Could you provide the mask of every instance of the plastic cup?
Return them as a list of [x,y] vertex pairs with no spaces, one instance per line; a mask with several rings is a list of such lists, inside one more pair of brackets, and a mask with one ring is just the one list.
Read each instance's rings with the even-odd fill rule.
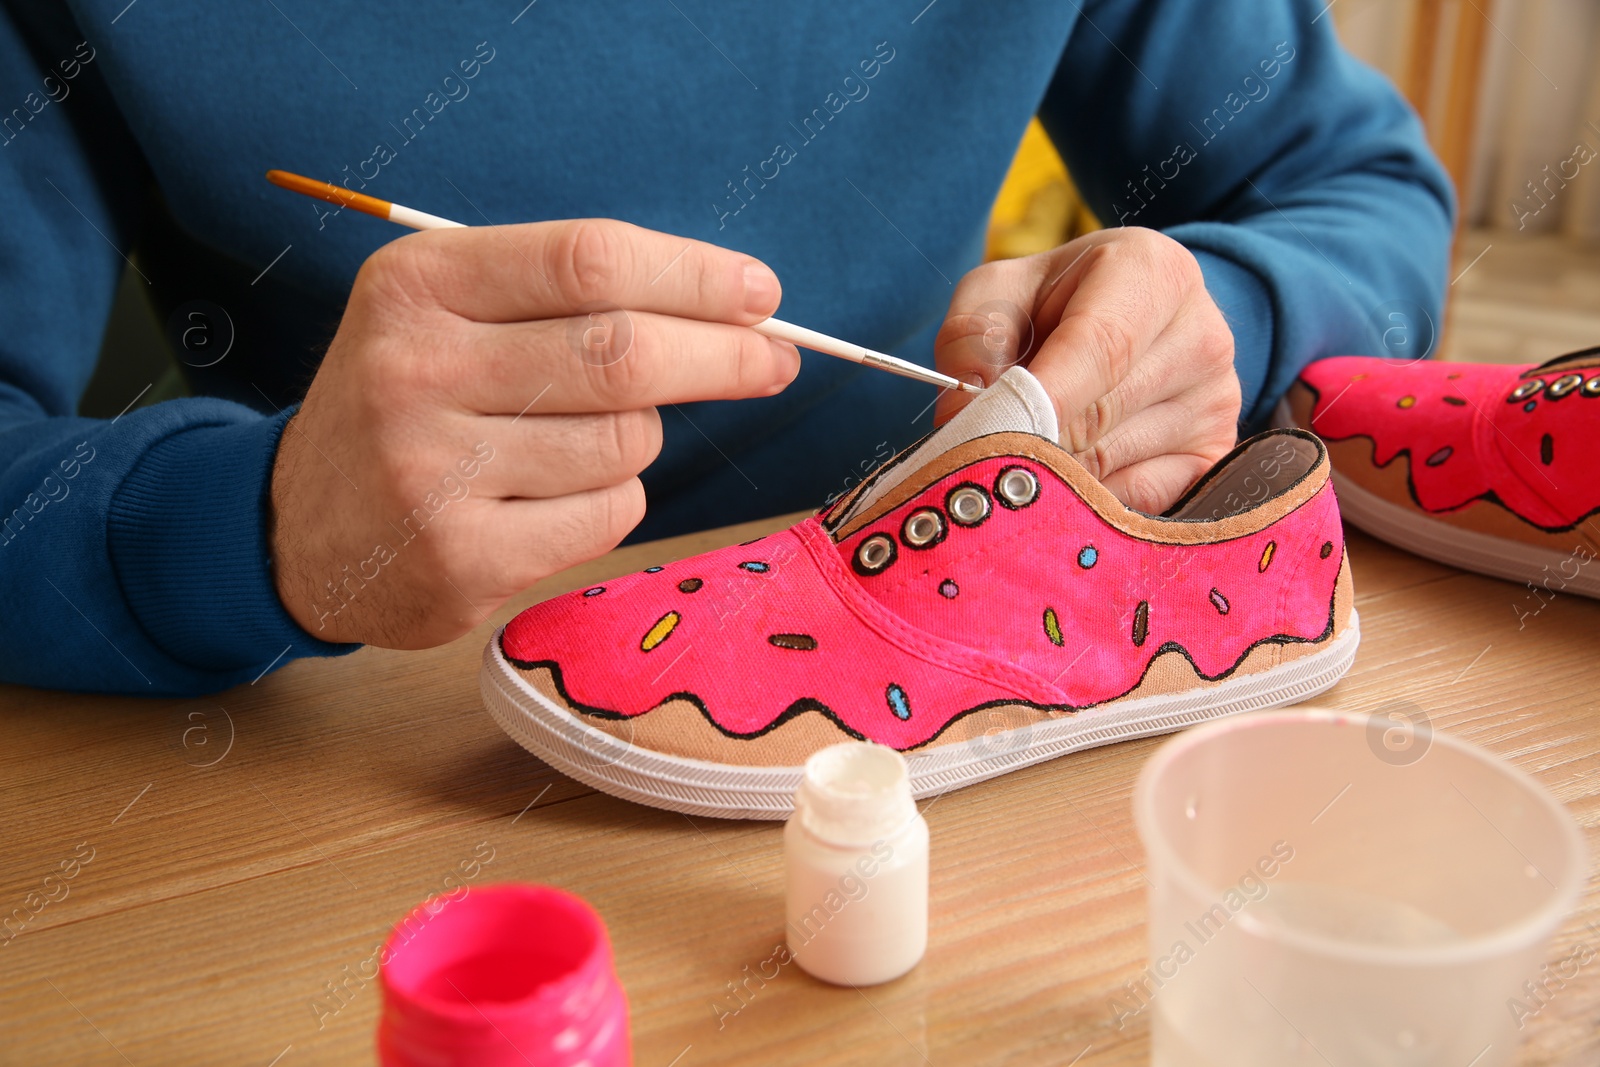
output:
[[1587,867],[1583,842],[1567,811],[1529,776],[1476,747],[1428,729],[1425,716],[1380,718],[1302,709],[1224,719],[1177,736],[1150,758],[1135,787],[1134,814],[1148,856],[1150,957],[1147,968],[1111,1000],[1120,1025],[1149,1017],[1155,1067],[1323,1067],[1327,1065],[1489,1067],[1510,1063],[1542,973],[1547,940],[1574,904]]
[[380,956],[383,1005],[377,1039],[382,1067],[527,1067],[626,1067],[632,1062],[626,998],[615,975],[608,937],[599,915],[578,897],[544,885],[503,884],[469,888],[427,900],[395,927]]

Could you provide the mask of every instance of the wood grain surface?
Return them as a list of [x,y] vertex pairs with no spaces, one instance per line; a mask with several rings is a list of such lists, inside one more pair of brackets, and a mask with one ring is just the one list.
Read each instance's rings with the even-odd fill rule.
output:
[[[1145,966],[1143,856],[1129,813],[1133,779],[1160,739],[1127,742],[1070,756],[922,803],[934,836],[929,955],[907,978],[859,992],[826,987],[790,966],[736,1000],[729,987],[756,972],[783,939],[781,825],[692,819],[615,800],[568,780],[518,748],[490,720],[478,700],[478,656],[493,627],[533,600],[770,531],[793,520],[771,520],[622,550],[550,579],[455,644],[418,654],[367,649],[337,661],[305,661],[213,698],[183,701],[93,697],[0,687],[0,913],[32,916],[0,937],[0,1064],[304,1064],[371,1064],[379,997],[368,960],[391,925],[467,860],[493,854],[476,879],[552,882],[590,899],[609,925],[627,993],[639,1067],[769,1064],[1014,1064],[1107,1067],[1148,1062],[1147,1020],[1115,1026],[1110,998]],[[1406,698],[1428,710],[1435,727],[1481,744],[1535,775],[1570,809],[1600,857],[1600,701],[1596,686],[1600,604],[1562,596],[1525,618],[1537,604],[1523,587],[1455,572],[1351,533],[1363,642],[1352,673],[1318,703],[1359,710]],[[1591,963],[1528,1022],[1520,1064],[1600,1063],[1600,963]],[[1584,941],[1600,949],[1600,897],[1591,889],[1548,952],[1555,961]]]

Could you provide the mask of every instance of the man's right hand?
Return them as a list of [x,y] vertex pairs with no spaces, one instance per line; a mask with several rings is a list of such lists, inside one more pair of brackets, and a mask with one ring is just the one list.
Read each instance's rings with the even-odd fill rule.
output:
[[372,254],[358,274],[342,321],[301,408],[284,429],[272,474],[270,527],[276,589],[287,610],[304,629],[323,640],[420,649],[461,636],[510,597],[553,572],[606,553],[642,519],[646,500],[638,476],[662,445],[658,405],[773,395],[799,373],[799,351],[748,328],[777,310],[781,294],[777,277],[764,264],[743,254],[609,220],[577,220],[425,232],[403,237]]

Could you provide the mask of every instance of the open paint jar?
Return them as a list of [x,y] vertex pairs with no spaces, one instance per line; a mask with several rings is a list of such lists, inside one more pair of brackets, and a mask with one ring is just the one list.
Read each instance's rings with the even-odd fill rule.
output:
[[583,899],[544,885],[504,884],[475,887],[428,900],[397,925],[380,954],[383,1007],[378,1033],[379,1060],[383,1067],[526,1067],[530,1062],[545,1067],[627,1067],[631,1062],[626,998],[615,975],[608,937],[600,917]]

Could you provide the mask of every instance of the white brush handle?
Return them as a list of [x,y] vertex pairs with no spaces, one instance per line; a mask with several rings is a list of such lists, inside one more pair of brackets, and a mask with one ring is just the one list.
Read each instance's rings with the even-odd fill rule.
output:
[[951,389],[970,392],[982,392],[982,387],[969,384],[903,359],[847,342],[831,336],[775,318],[769,318],[754,325],[753,329],[770,337],[850,361],[876,367],[901,376]]
[[448,219],[397,204],[391,204],[388,217],[389,221],[418,230],[457,228],[466,228],[464,224]]

